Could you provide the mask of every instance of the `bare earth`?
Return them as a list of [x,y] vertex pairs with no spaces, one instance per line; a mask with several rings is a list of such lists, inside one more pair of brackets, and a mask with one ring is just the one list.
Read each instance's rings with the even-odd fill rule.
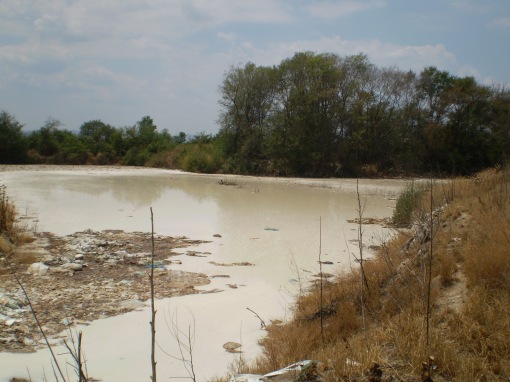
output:
[[[150,258],[152,250],[151,234],[138,232],[132,233],[110,230],[101,232],[87,231],[59,237],[49,233],[38,233],[33,241],[18,248],[10,255],[11,268],[3,256],[0,260],[0,351],[19,352],[31,352],[44,345],[28,302],[11,271],[12,267],[16,268],[16,275],[24,287],[46,335],[54,338],[75,323],[84,323],[142,308],[150,297]],[[184,238],[174,238],[155,235],[155,282],[156,298],[198,293],[194,286],[209,284],[207,275],[166,269],[163,264],[169,264],[171,256],[178,254],[173,251],[202,243]],[[196,251],[189,254],[196,255]]]

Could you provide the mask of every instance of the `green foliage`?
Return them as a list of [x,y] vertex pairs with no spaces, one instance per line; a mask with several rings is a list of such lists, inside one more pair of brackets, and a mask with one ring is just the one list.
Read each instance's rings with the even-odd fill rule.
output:
[[393,214],[392,220],[395,225],[402,226],[408,225],[412,223],[412,219],[413,213],[416,209],[425,190],[423,187],[417,187],[414,183],[407,185],[398,198],[396,204]]
[[3,110],[0,114],[0,163],[5,164],[12,163],[10,164],[23,163],[27,160],[26,151],[26,143],[25,138],[22,132],[22,126],[13,116]]
[[124,129],[122,133],[123,139],[123,146],[127,149],[122,157],[122,163],[127,165],[138,166],[144,166],[152,156],[160,152],[172,149],[176,145],[173,139],[165,129],[160,134],[157,130],[157,127],[149,116],[144,116],[135,126]]
[[206,143],[190,143],[185,145],[181,152],[180,158],[182,169],[186,171],[202,173],[216,173],[220,171],[222,167],[222,154],[217,145],[213,142]]
[[220,137],[224,144],[227,167],[232,172],[303,176],[365,175],[367,168],[374,169],[376,173],[428,172],[434,171],[465,174],[503,162],[509,145],[508,132],[509,98],[507,93],[479,85],[472,77],[457,77],[429,66],[418,75],[393,68],[379,68],[370,63],[367,56],[361,54],[342,58],[336,55],[301,52],[272,68],[258,67],[253,63],[231,68],[226,74],[220,90]]
[[27,138],[30,158],[32,162],[40,163],[63,164],[83,164],[87,163],[89,153],[89,149],[82,139],[72,132],[65,130],[60,130],[61,123],[57,119],[49,118],[43,127],[29,134]]

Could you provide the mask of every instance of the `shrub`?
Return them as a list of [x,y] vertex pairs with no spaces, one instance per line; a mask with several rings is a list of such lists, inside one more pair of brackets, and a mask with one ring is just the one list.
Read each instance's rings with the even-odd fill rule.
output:
[[413,212],[414,212],[420,201],[420,199],[424,191],[424,188],[418,187],[413,182],[405,188],[400,195],[397,201],[395,209],[393,215],[392,219],[394,224],[399,225],[409,225],[412,221]]
[[0,188],[0,234],[10,234],[14,226],[16,216],[14,204],[8,199],[6,192],[6,187],[2,185]]
[[192,143],[187,145],[186,149],[182,154],[182,167],[185,171],[201,173],[215,173],[219,171],[222,163],[220,155],[216,147],[210,143],[202,144],[203,143],[196,144]]

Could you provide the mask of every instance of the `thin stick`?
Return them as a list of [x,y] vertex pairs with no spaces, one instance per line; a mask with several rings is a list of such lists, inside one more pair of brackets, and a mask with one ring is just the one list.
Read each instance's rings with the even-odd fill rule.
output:
[[431,296],[431,286],[432,272],[433,250],[433,201],[432,178],[430,181],[430,246],[428,266],[428,278],[427,301],[426,324],[426,341],[427,347],[429,344],[430,317],[431,311],[430,313],[431,308],[430,304]]
[[190,362],[190,367],[191,377],[194,382],[196,381],[196,376],[194,368],[193,353],[192,348],[193,350],[194,339],[195,327],[193,331],[193,335],[192,337],[191,330],[191,323],[188,327],[188,339],[189,353],[190,359],[189,364]]
[[154,244],[154,223],[153,212],[152,207],[150,207],[151,219],[151,241],[152,245],[151,262],[150,282],[151,292],[151,320],[150,324],[151,328],[151,358],[152,376],[151,378],[153,382],[157,381],[156,369],[155,352],[156,339],[155,320],[156,312],[155,308],[154,289],[154,259],[155,255]]
[[360,259],[359,260],[360,264],[361,278],[361,284],[360,299],[362,314],[362,326],[364,332],[366,328],[365,315],[364,289],[365,284],[368,290],[368,285],[365,276],[363,264],[363,241],[362,218],[362,212],[361,201],[359,191],[359,180],[357,180],[356,187],[358,206],[358,216],[359,220],[358,227],[358,239]]
[[321,336],[322,346],[324,347],[325,340],[324,337],[324,333],[323,310],[323,280],[322,263],[321,259],[322,247],[322,222],[321,217],[320,215],[319,222],[319,257],[320,291],[320,316]]
[[261,329],[266,328],[266,325],[264,321],[256,312],[251,309],[247,307],[246,309],[250,311],[255,314],[255,315],[260,321],[261,325]]

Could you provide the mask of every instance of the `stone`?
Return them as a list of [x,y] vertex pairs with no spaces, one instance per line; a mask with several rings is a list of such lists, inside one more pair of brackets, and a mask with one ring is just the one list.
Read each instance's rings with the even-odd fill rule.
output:
[[127,309],[132,310],[142,308],[146,305],[141,301],[137,299],[129,299],[131,300],[123,301],[119,304],[119,309]]
[[66,270],[77,271],[81,271],[83,268],[83,264],[77,263],[68,263],[64,264],[60,267]]
[[39,263],[34,263],[30,265],[27,271],[27,273],[28,273],[35,276],[39,276],[44,275],[48,272],[49,268],[48,266],[41,262],[37,262]]
[[15,310],[20,308],[20,305],[18,301],[8,296],[2,296],[4,297],[0,298],[0,306],[2,306],[6,307],[10,309],[14,309]]
[[237,350],[241,347],[241,344],[240,343],[232,342],[228,342],[223,345],[223,348],[229,352],[233,353],[237,353],[241,351]]
[[23,344],[26,346],[33,346],[37,344],[38,343],[34,340],[26,337],[23,340]]

